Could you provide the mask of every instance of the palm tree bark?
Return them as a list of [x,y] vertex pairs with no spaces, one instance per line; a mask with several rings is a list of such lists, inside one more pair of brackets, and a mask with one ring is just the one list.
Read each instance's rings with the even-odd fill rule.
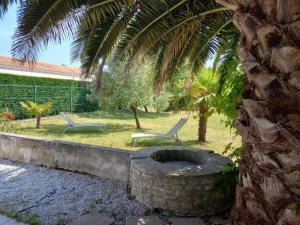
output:
[[237,189],[235,204],[232,214],[232,224],[237,225],[295,225],[300,224],[300,16],[300,0],[215,0],[235,10],[233,21],[242,34],[242,38],[238,52],[246,75],[242,104],[238,106],[239,118],[236,122],[236,126],[239,130],[245,147],[242,153],[240,164],[240,183]]
[[94,91],[93,95],[94,94],[95,95],[99,93],[101,88],[102,82],[103,74],[105,63],[105,59],[102,59],[100,64],[99,65],[98,71],[96,75],[96,83],[95,81],[96,85]]
[[198,142],[205,142],[206,140],[207,121],[206,113],[208,112],[208,107],[206,103],[204,103],[204,104],[200,106],[199,111],[199,117],[198,134]]
[[40,129],[41,125],[41,116],[40,115],[36,117],[36,129]]
[[137,107],[135,103],[134,105],[130,105],[132,106],[130,107],[134,115],[135,120],[136,124],[136,128],[139,129],[141,129],[141,126],[139,121],[137,111]]

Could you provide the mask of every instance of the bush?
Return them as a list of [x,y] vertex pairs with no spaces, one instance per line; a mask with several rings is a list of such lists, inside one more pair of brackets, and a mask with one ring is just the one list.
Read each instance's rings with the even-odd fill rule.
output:
[[3,132],[8,132],[12,130],[13,130],[13,126],[11,122],[10,124],[10,121],[15,119],[15,115],[11,112],[7,109],[9,108],[2,108],[4,109],[0,109],[0,131]]

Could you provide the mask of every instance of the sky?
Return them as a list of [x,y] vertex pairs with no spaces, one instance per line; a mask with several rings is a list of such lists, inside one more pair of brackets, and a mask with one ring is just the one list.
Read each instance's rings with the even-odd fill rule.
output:
[[[46,62],[52,64],[56,64],[60,65],[64,64],[68,66],[78,67],[80,63],[75,63],[71,64],[70,55],[70,51],[71,41],[66,39],[63,43],[59,44],[54,43],[49,45],[48,48],[39,55],[38,61],[42,62]],[[4,18],[0,22],[0,56],[11,56],[10,50],[12,45],[12,36],[17,25],[17,8],[15,5],[10,7]]]

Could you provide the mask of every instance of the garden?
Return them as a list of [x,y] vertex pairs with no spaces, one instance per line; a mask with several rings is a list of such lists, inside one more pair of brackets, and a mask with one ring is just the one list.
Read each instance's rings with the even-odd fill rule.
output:
[[[218,115],[214,115],[209,118],[207,126],[207,141],[202,143],[197,141],[197,118],[190,116],[189,120],[179,133],[179,137],[182,143],[179,143],[174,140],[163,140],[158,138],[146,139],[138,141],[135,145],[130,144],[132,141],[131,134],[141,131],[136,129],[134,120],[132,114],[127,112],[117,112],[113,113],[101,112],[72,114],[70,118],[79,123],[103,123],[108,124],[103,131],[96,128],[89,128],[74,130],[63,134],[64,127],[67,127],[67,122],[60,116],[50,116],[42,119],[43,124],[40,129],[35,129],[35,119],[27,119],[14,122],[15,133],[38,137],[42,137],[59,140],[71,141],[80,143],[91,144],[110,147],[134,150],[151,146],[174,145],[181,144],[185,146],[202,148],[203,149],[209,149],[221,153],[225,150],[225,148],[229,143],[233,142],[233,146],[240,146],[240,138],[236,135],[234,131],[224,125],[223,121],[224,117]],[[163,112],[159,114],[155,112],[140,112],[139,115],[144,132],[166,133],[171,127],[175,123],[182,117],[189,116],[187,113],[175,114],[171,112]]]
[[90,83],[72,82],[13,77],[7,80],[8,74],[0,75],[0,120],[1,126],[0,143],[0,214],[15,218],[28,224],[71,225],[85,224],[114,225],[203,225],[231,224],[236,225],[300,225],[300,169],[300,74],[300,0],[273,1],[225,0],[192,1],[186,0],[127,0],[91,1],[87,0],[53,1],[0,0],[0,20],[13,4],[18,4],[18,20],[12,42],[11,53],[16,61],[33,67],[43,50],[51,43],[59,43],[63,40],[72,40],[70,52],[71,61],[79,63],[83,78],[93,78]]
[[[216,160],[206,159],[214,156],[213,152],[229,156],[237,163],[241,144],[241,140],[232,124],[235,116],[235,103],[239,98],[241,79],[235,79],[232,83],[226,82],[222,84],[218,81],[219,69],[215,74],[211,68],[200,70],[187,87],[184,78],[187,70],[182,66],[174,83],[167,82],[158,93],[153,88],[154,84],[149,73],[149,65],[135,66],[124,73],[124,63],[112,71],[104,71],[99,92],[92,92],[97,84],[97,80],[85,85],[85,93],[76,101],[84,101],[87,109],[97,106],[97,110],[88,111],[83,107],[74,108],[75,87],[69,88],[65,86],[50,86],[46,83],[56,83],[50,79],[45,80],[47,87],[42,83],[34,84],[42,79],[17,77],[9,75],[2,75],[7,81],[12,80],[20,82],[9,91],[2,91],[2,98],[10,100],[1,111],[1,131],[7,132],[0,134],[0,152],[1,158],[96,176],[92,177],[63,172],[57,172],[52,169],[39,169],[34,166],[4,160],[0,161],[0,172],[9,171],[1,176],[4,194],[1,199],[0,213],[31,224],[65,224],[82,219],[84,225],[88,220],[88,216],[100,216],[99,220],[113,221],[117,224],[131,224],[125,220],[149,219],[148,214],[165,224],[179,218],[171,215],[187,215],[192,211],[191,204],[195,204],[195,194],[191,195],[197,188],[199,200],[192,216],[203,216],[207,223],[216,224],[218,220],[228,224],[228,211],[232,204],[234,191],[237,181],[237,167],[227,158],[217,158],[220,162],[209,165],[209,173],[223,174],[222,168],[226,165],[228,172],[223,175],[216,175],[209,181],[213,183],[200,184],[205,170],[205,163]],[[135,177],[136,170],[133,162],[131,158],[138,159],[141,151],[152,152],[155,148],[158,152],[175,151],[172,155],[182,154],[181,151],[194,153],[195,149],[201,149],[201,160],[176,159],[178,163],[164,163],[172,172],[194,168],[195,172],[187,171],[185,175],[166,177],[165,184],[177,189],[178,196],[189,200],[183,208],[177,208],[173,200],[175,196],[166,194],[164,202],[144,202],[144,186],[149,188],[146,193],[156,192],[155,185],[150,186],[142,181],[142,175]],[[186,189],[182,186],[178,185],[176,179],[183,179],[197,173],[190,181],[195,190]],[[23,182],[21,190],[23,195],[18,195],[11,186]],[[59,201],[62,196],[69,206],[60,206]],[[19,181],[5,182],[12,176],[17,176]],[[148,182],[154,183],[158,174],[154,174],[151,179],[147,178]],[[33,193],[31,188],[36,188],[35,179],[39,177],[39,186]],[[231,181],[224,186],[220,185],[225,177]],[[83,186],[89,186],[89,194],[85,193]],[[216,212],[221,213],[223,217],[212,217]],[[66,96],[62,90],[51,93],[51,90],[61,90],[61,88],[67,91]],[[26,86],[19,86],[25,80],[30,83]],[[55,176],[56,180],[50,181],[47,176]],[[107,147],[110,155],[103,155]],[[158,170],[160,163],[150,170]],[[226,206],[219,203],[227,200]],[[234,73],[240,73],[238,77],[242,78],[240,70]],[[59,186],[64,178],[64,186]],[[160,189],[160,194],[168,190]],[[189,219],[185,217],[185,223],[189,223]],[[199,163],[202,169],[197,172]],[[89,154],[95,154],[92,160]],[[204,205],[201,199],[207,199]],[[167,136],[174,129],[174,134]],[[72,89],[73,97],[68,91]],[[199,182],[195,185],[195,177]],[[97,153],[92,153],[96,147]],[[158,209],[163,211],[153,212]],[[79,151],[80,157],[76,157]],[[203,213],[199,212],[202,207]],[[227,95],[231,96],[230,101]],[[78,193],[84,196],[79,197]],[[49,139],[52,144],[48,144]]]

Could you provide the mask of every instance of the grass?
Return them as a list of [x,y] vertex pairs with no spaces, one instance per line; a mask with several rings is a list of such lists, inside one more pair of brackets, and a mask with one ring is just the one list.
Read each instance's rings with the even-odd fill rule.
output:
[[[90,113],[72,114],[70,118],[79,123],[104,123],[108,124],[104,132],[93,128],[73,130],[64,134],[62,133],[67,124],[60,116],[51,116],[42,118],[42,129],[35,129],[35,119],[31,119],[15,121],[16,129],[16,133],[33,136],[54,139],[111,147],[135,150],[142,148],[151,146],[172,145],[179,145],[173,140],[149,139],[139,140],[135,146],[131,146],[131,133],[142,132],[135,128],[135,123],[131,113],[121,112],[115,113],[94,112]],[[144,132],[166,133],[182,116],[189,116],[188,123],[179,131],[179,136],[184,146],[188,146],[212,150],[219,153],[223,152],[226,145],[232,141],[236,147],[240,144],[240,138],[235,136],[233,132],[222,123],[223,117],[219,115],[214,115],[208,119],[207,140],[205,143],[198,143],[197,140],[198,119],[184,113],[180,114],[166,113],[151,113],[139,112],[139,118]]]
[[0,214],[14,219],[19,222],[23,222],[29,225],[41,225],[41,223],[37,214],[30,213],[30,214],[19,213],[13,210],[9,210],[2,208],[0,208]]

